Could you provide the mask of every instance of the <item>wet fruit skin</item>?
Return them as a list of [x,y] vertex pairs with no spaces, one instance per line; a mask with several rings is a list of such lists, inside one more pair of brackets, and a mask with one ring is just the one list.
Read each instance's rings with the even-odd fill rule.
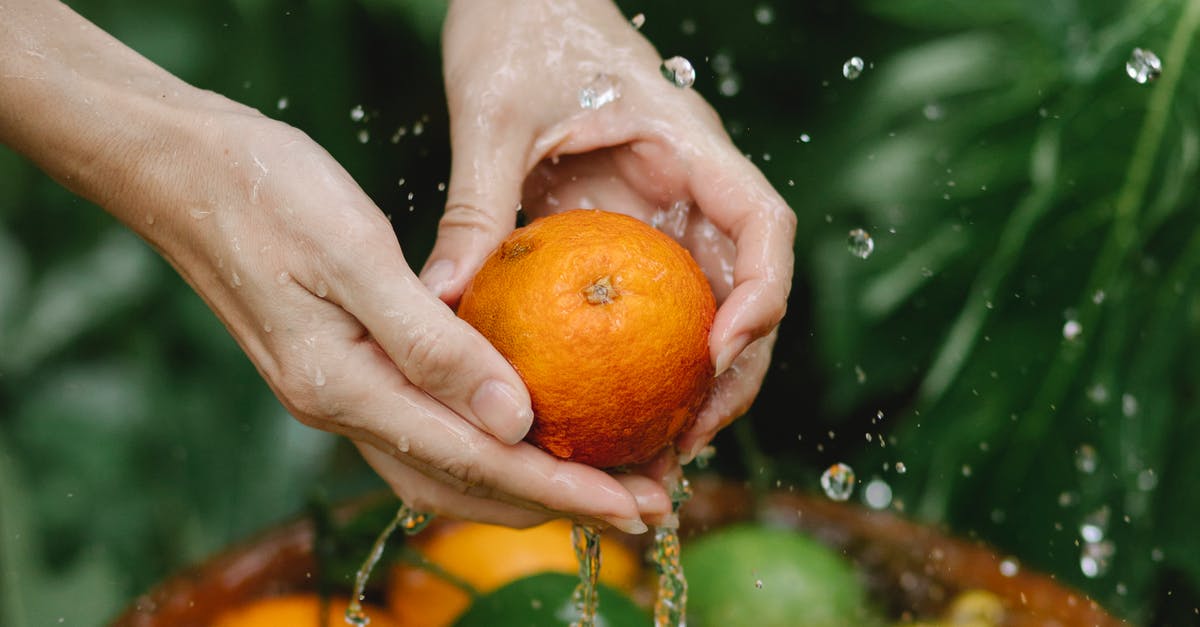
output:
[[516,231],[490,255],[465,291],[457,314],[477,329],[513,364],[531,392],[535,420],[527,439],[558,457],[603,468],[646,462],[692,423],[712,384],[713,369],[707,349],[716,304],[706,278],[688,252],[667,236],[633,217],[597,210],[574,210],[546,217]]
[[[521,530],[470,522],[457,523],[417,541],[417,550],[423,558],[485,594],[521,578],[539,573],[554,572],[575,576],[578,570],[571,539],[571,522],[560,519],[539,526]],[[387,598],[394,617],[401,626],[446,627],[455,621],[472,603],[468,593],[430,571],[401,561],[391,569]],[[641,574],[638,557],[631,549],[611,539],[602,538],[601,581],[623,591],[632,589]]]

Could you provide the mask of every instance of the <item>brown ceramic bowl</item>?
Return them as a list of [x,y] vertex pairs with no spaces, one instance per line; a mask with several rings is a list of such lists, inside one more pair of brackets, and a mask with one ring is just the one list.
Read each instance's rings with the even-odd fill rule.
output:
[[[845,554],[867,577],[870,596],[884,606],[893,619],[939,616],[948,601],[960,592],[977,588],[993,592],[1006,606],[1006,627],[1116,626],[1125,624],[1079,592],[1063,586],[1046,575],[1022,569],[1007,575],[1000,569],[1004,558],[984,545],[950,537],[933,528],[909,522],[889,512],[875,511],[814,496],[778,491],[757,499],[744,485],[703,478],[695,483],[695,496],[682,510],[681,533],[684,540],[739,521],[760,520],[801,530]],[[222,610],[257,598],[313,588],[317,563],[312,550],[316,534],[311,520],[299,520],[273,529],[165,581],[137,599],[111,624],[117,627],[207,627]],[[334,518],[344,521],[368,505],[366,501],[339,507]],[[636,544],[645,538],[626,538]],[[453,523],[435,520],[434,526]]]

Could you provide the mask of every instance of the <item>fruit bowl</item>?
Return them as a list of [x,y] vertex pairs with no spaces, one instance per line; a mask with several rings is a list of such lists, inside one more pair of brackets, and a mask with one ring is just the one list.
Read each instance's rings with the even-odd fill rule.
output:
[[[987,590],[1005,606],[1005,626],[1082,625],[1106,627],[1124,624],[1081,593],[1054,581],[1050,576],[1017,567],[985,545],[952,537],[934,528],[916,524],[894,514],[836,502],[820,496],[778,491],[757,496],[742,484],[703,477],[694,482],[694,497],[681,511],[681,534],[686,554],[688,540],[735,523],[753,521],[802,531],[846,556],[865,576],[870,598],[894,621],[927,619],[941,614],[953,598],[967,590]],[[285,523],[166,580],[133,601],[112,624],[117,627],[207,627],[224,609],[269,596],[318,588],[317,529],[321,524],[345,524],[367,508],[386,506],[389,497],[378,496],[335,507],[325,523],[315,523],[312,517]],[[409,540],[420,544],[422,537],[455,522],[435,520],[429,530]],[[646,537],[619,536],[637,548],[645,548]]]

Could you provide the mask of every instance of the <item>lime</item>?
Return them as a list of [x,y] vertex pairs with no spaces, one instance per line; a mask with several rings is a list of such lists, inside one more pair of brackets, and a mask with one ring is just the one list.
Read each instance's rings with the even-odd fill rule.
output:
[[[454,627],[567,627],[577,616],[572,601],[572,594],[579,578],[559,573],[543,573],[514,581],[478,599],[456,623]],[[595,623],[597,627],[634,627],[651,624],[651,617],[631,601],[627,596],[613,588],[599,584],[599,613]]]
[[688,624],[692,627],[861,627],[884,624],[867,602],[864,589],[853,567],[834,551],[797,532],[746,525],[740,525],[709,534],[686,544],[682,551],[682,561],[688,584]]

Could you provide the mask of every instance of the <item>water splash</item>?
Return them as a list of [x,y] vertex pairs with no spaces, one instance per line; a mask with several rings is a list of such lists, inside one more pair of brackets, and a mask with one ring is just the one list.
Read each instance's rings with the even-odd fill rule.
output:
[[599,604],[598,591],[598,582],[600,567],[600,533],[597,527],[577,523],[573,525],[571,537],[574,550],[579,569],[579,581],[572,595],[572,603],[578,618],[571,623],[571,627],[594,627]]
[[406,504],[402,503],[394,517],[376,539],[366,559],[356,574],[352,596],[345,613],[345,622],[356,627],[364,627],[371,622],[360,604],[364,598],[364,592],[371,573],[382,556],[387,541],[397,528],[402,529],[407,536],[415,535],[424,529],[433,520],[433,515],[414,511]]
[[[658,576],[657,592],[654,613],[654,627],[686,627],[687,584],[680,558],[680,542],[676,525],[662,525],[655,528],[653,556]],[[682,505],[692,496],[692,489],[686,477],[681,477],[671,494],[673,513],[677,514]]]
[[867,259],[872,253],[874,249],[874,243],[870,234],[866,231],[862,229],[854,229],[849,232],[847,240],[847,247],[851,254],[861,259]]
[[675,56],[663,61],[660,67],[660,70],[663,76],[678,88],[686,88],[693,85],[696,77],[696,73],[694,68],[690,61],[683,57],[679,56]]
[[1162,65],[1156,54],[1151,51],[1135,47],[1125,67],[1127,75],[1137,83],[1142,84],[1153,81],[1161,75]]
[[645,15],[642,13],[638,13],[632,17],[630,21],[631,24],[635,30],[640,30],[645,23],[646,19]]
[[864,60],[861,57],[855,56],[849,59],[843,64],[842,71],[844,77],[849,80],[855,80],[860,76],[865,66]]
[[847,501],[853,492],[856,479],[854,471],[849,465],[840,462],[832,465],[825,470],[820,479],[821,488],[829,498],[836,501]]

